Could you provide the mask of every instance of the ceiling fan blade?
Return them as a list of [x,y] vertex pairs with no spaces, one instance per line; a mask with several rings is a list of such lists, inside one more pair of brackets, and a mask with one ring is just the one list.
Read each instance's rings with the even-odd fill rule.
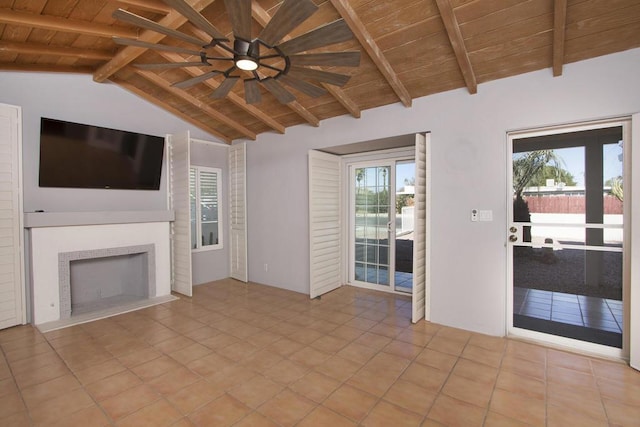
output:
[[319,8],[310,0],[284,0],[280,7],[268,23],[261,32],[258,38],[264,43],[269,46],[273,46],[278,42],[286,35],[298,26],[313,14]]
[[201,52],[197,51],[179,47],[160,44],[149,43],[137,40],[113,37],[113,41],[118,44],[123,45],[133,46],[146,48],[150,49],[180,53],[191,55],[199,56]]
[[340,19],[318,28],[278,45],[278,48],[287,55],[291,55],[296,53],[330,45],[346,41],[352,39],[353,35],[349,27],[343,19]]
[[247,104],[255,104],[260,103],[261,99],[261,93],[259,87],[258,81],[254,79],[249,79],[244,81],[245,100]]
[[122,9],[118,9],[112,13],[113,18],[147,29],[163,34],[182,40],[188,43],[202,47],[208,44],[208,43],[201,40],[178,31],[167,28],[155,22]]
[[230,91],[235,85],[240,78],[238,77],[226,77],[220,86],[218,86],[211,95],[211,98],[217,99],[221,99],[227,96]]
[[198,28],[205,32],[214,39],[227,41],[228,39],[202,15],[190,5],[183,0],[163,0],[166,4],[176,10]]
[[332,52],[328,53],[306,54],[291,55],[289,57],[291,65],[300,66],[336,66],[355,67],[359,66],[361,54],[360,51],[348,51],[346,52]]
[[187,67],[206,66],[210,65],[202,62],[183,62],[181,63],[158,63],[138,64],[134,64],[134,67],[137,68],[147,70],[166,69]]
[[211,71],[184,81],[173,84],[172,86],[183,89],[190,87],[198,83],[202,82],[222,73],[219,71]]
[[289,75],[281,75],[278,77],[278,81],[283,83],[312,97],[318,97],[323,95],[327,93],[325,89],[312,84],[305,81]]
[[351,76],[319,70],[300,67],[296,67],[292,66],[289,70],[289,75],[302,79],[314,80],[325,83],[340,86],[344,86],[350,78]]
[[286,89],[272,77],[269,77],[259,81],[264,85],[267,90],[273,94],[280,103],[285,104],[295,101],[295,96],[290,92]]
[[225,0],[225,4],[232,26],[234,37],[247,41],[251,40],[252,19],[251,16],[251,0]]

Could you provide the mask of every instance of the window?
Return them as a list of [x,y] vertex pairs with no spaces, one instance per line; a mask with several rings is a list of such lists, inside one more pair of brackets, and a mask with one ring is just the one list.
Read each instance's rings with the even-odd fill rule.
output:
[[221,216],[220,196],[221,194],[221,169],[204,167],[190,167],[190,199],[191,207],[190,211],[191,219],[191,244],[192,250],[222,249]]

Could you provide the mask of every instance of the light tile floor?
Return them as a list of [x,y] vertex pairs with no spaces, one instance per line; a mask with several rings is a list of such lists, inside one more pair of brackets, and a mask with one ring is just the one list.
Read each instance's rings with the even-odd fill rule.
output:
[[300,294],[255,284],[224,280],[195,288],[193,299],[183,299],[102,320],[42,334],[29,325],[0,331],[0,426],[279,426],[442,426],[637,426],[640,419],[640,374],[624,364],[577,355],[514,340],[487,336],[425,322],[409,324],[410,302],[409,297],[343,287],[314,301]]
[[623,322],[623,310],[622,301],[549,291],[514,287],[514,310],[516,314],[580,326],[588,327],[621,334]]

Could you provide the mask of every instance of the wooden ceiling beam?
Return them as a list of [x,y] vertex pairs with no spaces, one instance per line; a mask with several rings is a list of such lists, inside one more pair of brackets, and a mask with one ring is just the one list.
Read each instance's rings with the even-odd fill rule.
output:
[[38,72],[68,73],[85,74],[93,74],[93,68],[84,66],[80,67],[67,65],[45,64],[27,64],[5,63],[0,63],[0,71]]
[[344,19],[360,43],[400,100],[406,107],[412,106],[412,100],[411,96],[390,64],[386,57],[353,9],[347,0],[331,0],[331,2],[338,12]]
[[554,18],[553,41],[553,76],[556,77],[562,75],[564,61],[565,39],[566,20],[567,12],[567,0],[554,0]]
[[171,8],[164,3],[160,1],[152,0],[116,0],[116,2],[121,4],[127,6],[161,14],[167,14],[171,12]]
[[[361,111],[358,105],[340,88],[336,86],[322,83],[322,86],[355,118],[361,118]],[[256,2],[252,2],[252,17],[264,28],[271,19],[270,14]],[[292,38],[288,35],[283,38],[283,40],[288,40]],[[318,67],[309,67],[312,68],[318,69]]]
[[[228,92],[227,99],[250,114],[254,117],[281,134],[285,134],[285,127],[255,106],[247,104],[242,97],[233,92]],[[185,59],[176,53],[168,52],[162,52],[158,51],[157,53],[166,59],[173,62],[181,62]],[[187,67],[183,70],[194,77],[204,74],[205,72],[199,69],[192,67]],[[219,85],[216,84],[215,80],[209,79],[204,82],[206,85],[215,90]]]
[[319,127],[320,123],[319,119],[316,116],[303,106],[296,100],[285,105],[290,108],[304,119],[310,124],[315,127]]
[[[103,82],[111,76],[143,54],[148,49],[132,46],[127,46],[119,51],[112,59],[97,70],[94,74],[94,81],[99,82]],[[175,10],[170,10],[172,11],[157,23],[171,29],[177,29],[187,22],[186,18]],[[141,41],[152,43],[158,43],[166,37],[165,35],[148,30],[144,30],[137,39]],[[201,11],[215,0],[199,0],[191,5],[195,10]],[[127,38],[137,38],[130,36]]]
[[477,93],[477,81],[469,57],[460,28],[449,0],[436,0],[437,5],[451,45],[453,49],[460,69],[469,92],[473,94]]
[[47,55],[66,57],[72,57],[80,59],[105,60],[109,60],[113,54],[108,51],[100,51],[68,47],[52,46],[44,44],[30,43],[21,43],[4,41],[0,41],[0,52],[9,52],[19,54],[24,54]]
[[116,78],[109,79],[110,80],[129,91],[164,110],[189,123],[190,123],[206,132],[219,138],[228,144],[232,142],[231,138],[218,130],[207,125],[199,121],[194,119],[183,112],[167,103],[162,102],[148,93],[122,79]]
[[257,134],[234,120],[212,108],[204,102],[193,96],[187,92],[178,88],[173,87],[170,82],[167,81],[158,75],[152,72],[144,70],[136,69],[136,73],[170,93],[188,102],[207,114],[215,120],[228,126],[234,129],[250,139],[255,140]]
[[0,23],[35,28],[71,33],[75,33],[93,36],[110,38],[114,36],[129,38],[136,38],[137,31],[109,25],[63,18],[59,17],[20,12],[9,9],[0,9]]

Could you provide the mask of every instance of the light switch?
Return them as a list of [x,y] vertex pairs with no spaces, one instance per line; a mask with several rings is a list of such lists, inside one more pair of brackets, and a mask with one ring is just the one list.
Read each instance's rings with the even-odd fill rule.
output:
[[479,221],[489,222],[493,220],[493,215],[492,210],[480,210],[478,216],[479,217]]
[[471,221],[474,222],[478,221],[478,212],[480,212],[476,209],[472,209],[471,214]]

